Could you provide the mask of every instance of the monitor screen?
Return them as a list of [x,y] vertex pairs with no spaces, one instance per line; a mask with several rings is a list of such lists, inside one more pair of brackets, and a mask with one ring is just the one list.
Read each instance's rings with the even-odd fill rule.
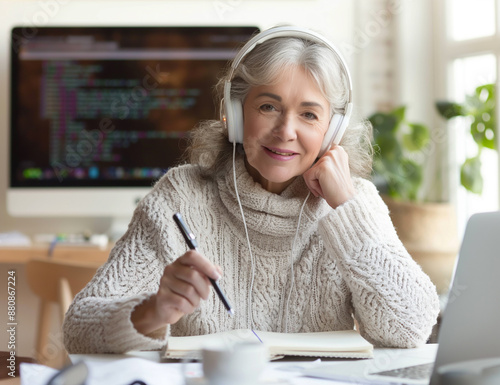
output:
[[170,167],[178,163],[184,150],[189,131],[201,120],[218,118],[218,106],[214,106],[213,89],[222,71],[244,41],[257,31],[257,27],[38,27],[35,33],[28,34],[24,28],[18,26],[12,30],[11,59],[11,117],[10,188],[117,187],[150,186]]

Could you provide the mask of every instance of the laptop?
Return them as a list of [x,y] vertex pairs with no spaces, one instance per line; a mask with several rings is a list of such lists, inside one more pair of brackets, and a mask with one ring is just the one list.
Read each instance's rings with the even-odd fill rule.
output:
[[[454,375],[448,370],[456,370],[455,375],[460,371],[481,369],[491,364],[496,368],[500,385],[500,303],[497,298],[500,291],[500,211],[472,215],[468,221],[460,250],[456,268],[439,332],[437,352],[433,351],[437,345],[427,345],[419,349],[400,350],[382,349],[375,358],[368,360],[346,362],[324,363],[305,369],[303,374],[314,377],[370,384],[413,384],[438,385],[442,376]],[[386,360],[385,368],[380,370],[383,363],[376,363],[377,356]],[[420,369],[428,371],[424,375],[418,374]]]

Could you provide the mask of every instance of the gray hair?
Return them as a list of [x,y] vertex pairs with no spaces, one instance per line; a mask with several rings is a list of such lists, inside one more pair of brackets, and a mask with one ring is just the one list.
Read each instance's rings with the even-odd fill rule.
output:
[[[260,44],[247,54],[234,72],[231,87],[231,100],[239,100],[243,103],[251,88],[260,85],[269,85],[276,82],[283,70],[292,66],[300,66],[310,73],[324,96],[329,101],[331,116],[335,113],[343,113],[349,97],[348,88],[348,81],[345,74],[341,69],[338,57],[329,47],[319,43],[296,37],[276,37],[268,40]],[[210,120],[202,122],[193,130],[187,152],[187,159],[191,163],[200,165],[205,176],[213,177],[219,173],[232,156],[233,144],[229,142],[227,130],[220,120]],[[349,156],[349,166],[352,175],[367,178],[371,175],[373,151],[371,143],[372,139],[372,128],[369,122],[351,117],[351,122],[340,143]],[[230,72],[229,67],[224,77],[221,78],[215,88],[217,103],[222,99],[224,84]],[[244,151],[242,145],[238,144],[238,151]]]

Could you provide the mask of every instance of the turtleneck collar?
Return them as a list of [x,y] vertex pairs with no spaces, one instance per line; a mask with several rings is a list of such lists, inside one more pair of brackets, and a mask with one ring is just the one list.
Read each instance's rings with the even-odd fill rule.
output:
[[[300,209],[309,191],[302,177],[298,177],[280,194],[271,193],[264,189],[259,183],[255,182],[246,169],[244,162],[243,154],[237,154],[235,163],[237,186],[247,225],[249,231],[258,232],[260,237],[264,235],[274,237],[289,237],[295,235]],[[234,186],[232,162],[228,162],[225,172],[218,177],[217,182],[222,201],[233,221],[242,222],[241,216]],[[311,193],[304,209],[299,230],[304,231],[317,223],[331,209],[323,199],[314,197]]]

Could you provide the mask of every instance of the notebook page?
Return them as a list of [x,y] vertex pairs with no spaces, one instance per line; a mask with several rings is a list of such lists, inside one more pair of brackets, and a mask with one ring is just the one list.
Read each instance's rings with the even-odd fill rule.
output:
[[289,351],[291,350],[307,352],[352,352],[372,350],[373,346],[367,341],[357,332],[353,330],[346,330],[344,331],[318,332],[310,333],[287,333],[289,334],[270,332],[257,332],[264,343],[268,344],[272,351]]
[[230,347],[232,344],[240,342],[259,342],[256,336],[248,329],[240,329],[229,331],[211,334],[195,336],[169,337],[167,344],[167,352],[182,351],[195,351],[200,350],[205,346],[215,344]]

